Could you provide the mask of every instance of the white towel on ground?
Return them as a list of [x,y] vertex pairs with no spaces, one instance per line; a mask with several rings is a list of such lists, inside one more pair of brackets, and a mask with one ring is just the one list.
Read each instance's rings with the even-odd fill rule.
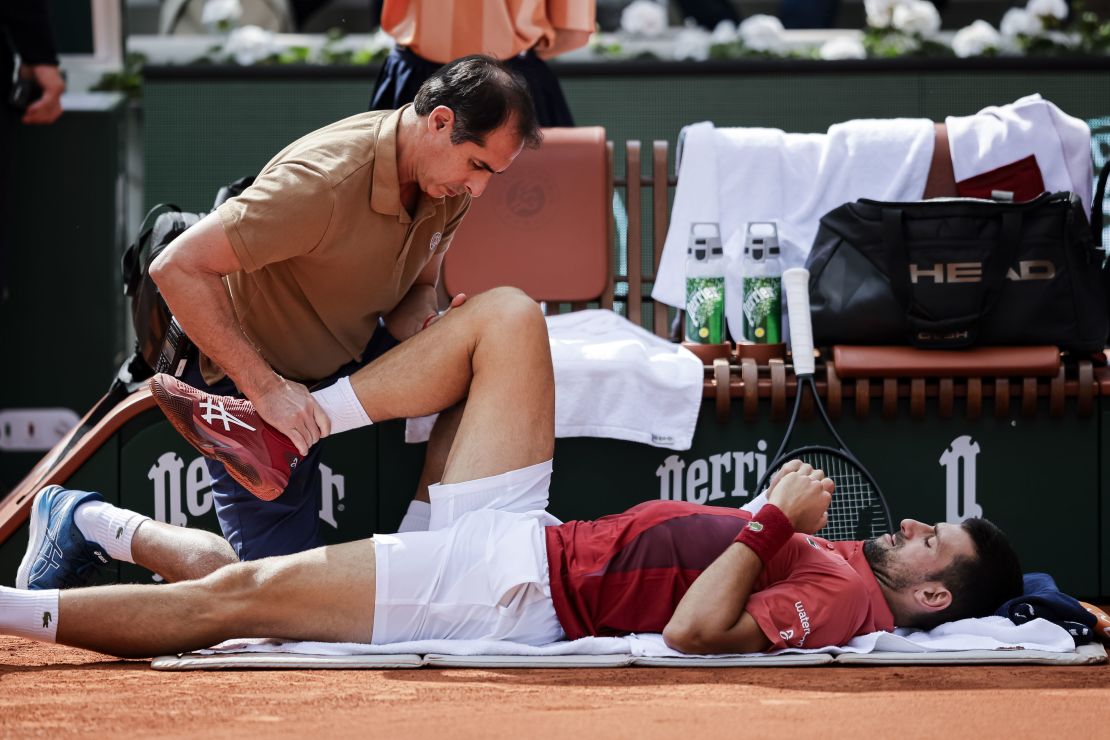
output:
[[[711,123],[698,123],[685,129],[682,160],[670,224],[652,297],[677,308],[684,304],[685,251],[692,222],[718,222],[729,265],[726,275],[727,297],[740,296],[739,266],[746,223],[754,221],[776,221],[785,268],[803,264],[811,246],[821,215],[842,203],[862,197],[890,200],[915,200],[921,198],[932,156],[934,136],[933,122],[923,119],[852,120],[831,126],[826,134],[794,134],[775,129],[748,128],[714,129]],[[740,336],[739,300],[726,300],[726,311],[733,336]]]
[[[556,388],[555,433],[557,437],[603,437],[642,443],[675,450],[690,449],[701,403],[704,371],[702,363],[687,349],[656,336],[611,311],[595,309],[547,317]],[[406,430],[406,442],[427,441],[435,416],[409,420]]]
[[[276,652],[321,655],[403,654],[488,655],[517,655],[521,656],[630,654],[637,657],[722,657],[726,656],[693,656],[669,649],[660,634],[634,634],[627,637],[590,637],[538,646],[491,640],[429,640],[381,645],[349,643],[289,642],[278,640],[232,640],[198,653],[211,654],[238,652]],[[815,649],[787,649],[774,652],[778,654],[906,652],[932,652],[970,650],[1025,649],[1064,653],[1075,652],[1073,640],[1066,630],[1042,618],[1017,626],[1004,617],[986,617],[948,623],[926,632],[900,629],[895,633],[877,632],[857,637],[844,646],[833,646]]]

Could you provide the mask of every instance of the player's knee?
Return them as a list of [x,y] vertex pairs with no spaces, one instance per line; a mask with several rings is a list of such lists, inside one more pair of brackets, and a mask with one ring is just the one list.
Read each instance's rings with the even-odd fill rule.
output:
[[204,593],[203,601],[208,605],[209,611],[207,617],[215,621],[236,619],[254,601],[265,598],[261,585],[264,581],[259,560],[232,564],[218,569],[195,583]]
[[499,287],[487,292],[489,306],[487,310],[494,312],[501,324],[511,326],[516,331],[534,329],[547,330],[539,304],[518,288],[512,287]]
[[199,543],[193,550],[186,554],[187,577],[193,579],[202,578],[229,565],[237,564],[239,560],[229,543],[221,537],[214,535]]

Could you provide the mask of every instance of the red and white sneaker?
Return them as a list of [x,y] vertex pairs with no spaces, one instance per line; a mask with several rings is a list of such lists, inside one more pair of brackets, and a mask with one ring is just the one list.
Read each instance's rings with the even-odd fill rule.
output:
[[248,400],[210,394],[192,387],[167,374],[157,374],[150,381],[150,388],[156,402],[175,429],[199,452],[206,457],[220,461],[234,480],[260,499],[270,501],[281,495],[300,459],[299,452],[289,439],[265,422]]

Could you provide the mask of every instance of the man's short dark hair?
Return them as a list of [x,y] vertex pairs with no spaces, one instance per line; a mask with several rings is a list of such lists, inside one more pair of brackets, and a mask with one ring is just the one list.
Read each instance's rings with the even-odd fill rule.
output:
[[482,55],[471,55],[456,60],[442,67],[422,84],[414,99],[414,111],[421,116],[426,116],[439,105],[446,106],[454,112],[455,122],[451,137],[452,144],[471,142],[484,145],[486,135],[502,125],[511,118],[515,124],[519,137],[528,148],[538,148],[542,139],[531,95],[523,78],[496,59]]
[[961,526],[970,536],[976,551],[976,557],[959,557],[945,570],[932,575],[929,580],[940,580],[952,594],[952,603],[942,611],[918,615],[911,626],[928,630],[942,623],[967,618],[988,616],[998,609],[1003,603],[1023,593],[1023,576],[1017,555],[1002,530],[986,519],[973,518],[963,521]]

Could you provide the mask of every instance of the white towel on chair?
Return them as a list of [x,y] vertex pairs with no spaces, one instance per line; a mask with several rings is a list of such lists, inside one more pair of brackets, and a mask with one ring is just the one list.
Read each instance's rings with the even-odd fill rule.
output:
[[[916,200],[922,196],[933,150],[934,124],[926,119],[891,119],[887,120],[856,120],[834,125],[824,134],[794,134],[775,129],[747,128],[716,129],[708,122],[686,128],[678,184],[668,232],[652,297],[677,308],[684,304],[685,251],[692,222],[718,222],[730,265],[726,275],[727,298],[741,295],[738,270],[746,224],[753,221],[776,221],[785,267],[803,265],[822,215],[842,203],[864,197],[886,200]],[[739,300],[725,300],[732,336],[741,336]]]
[[[675,450],[690,449],[702,398],[704,370],[701,361],[685,348],[656,336],[609,310],[594,309],[547,317],[556,389],[555,432],[556,437],[601,437],[637,442]],[[435,417],[424,417],[408,421],[405,440],[409,442],[427,441]]]

